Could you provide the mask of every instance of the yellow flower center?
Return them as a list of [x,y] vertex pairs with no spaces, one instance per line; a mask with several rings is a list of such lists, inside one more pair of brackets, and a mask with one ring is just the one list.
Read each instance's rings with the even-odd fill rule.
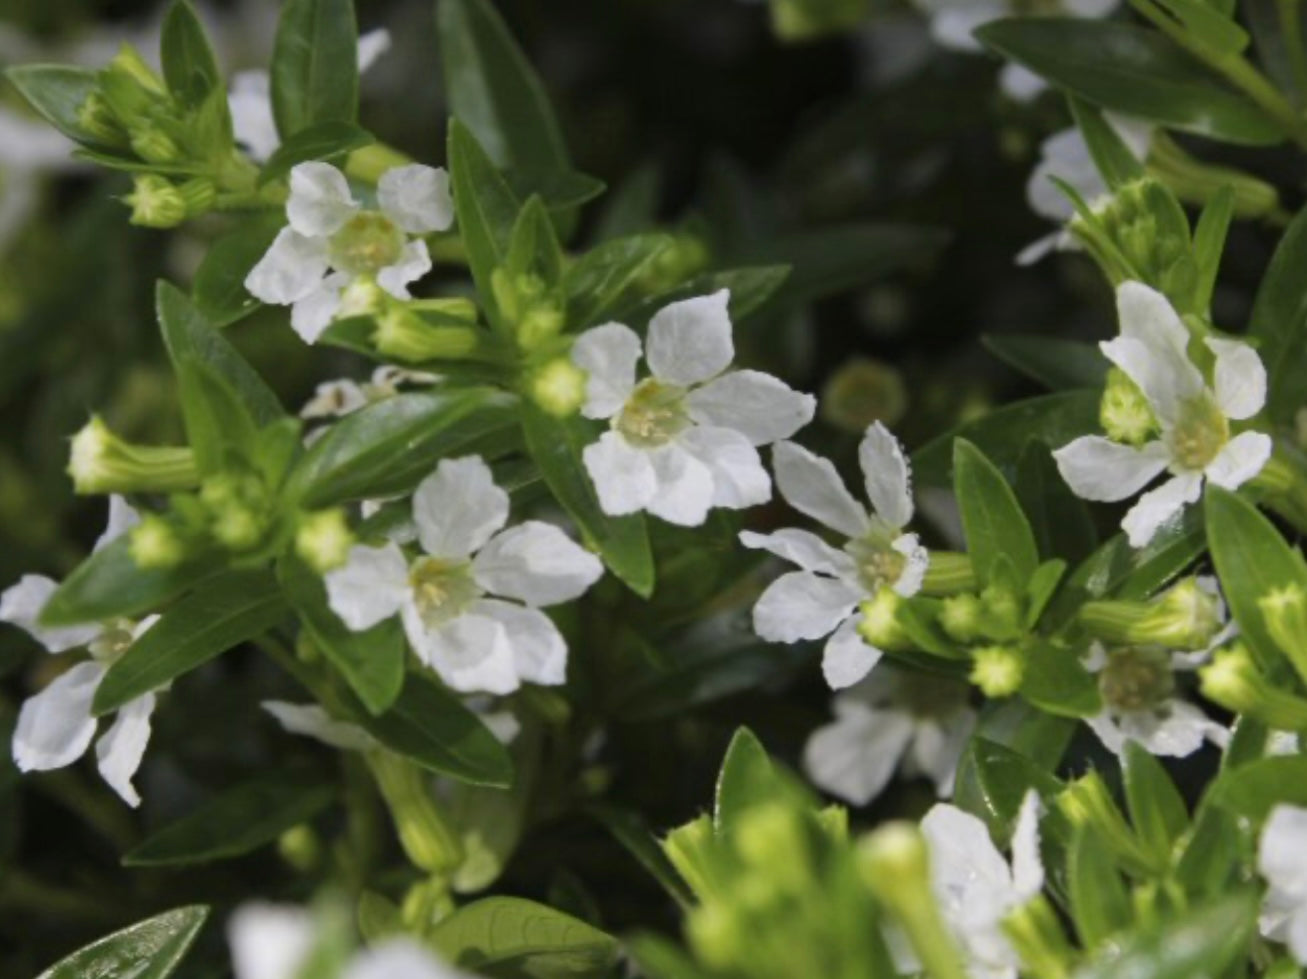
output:
[[1176,463],[1185,470],[1200,471],[1206,468],[1229,440],[1230,433],[1227,419],[1209,395],[1203,394],[1184,405],[1180,419],[1168,435],[1172,456]]
[[434,627],[444,624],[461,614],[482,592],[472,577],[469,564],[465,561],[454,562],[426,556],[415,562],[410,571],[410,582],[419,614],[427,626]]
[[666,444],[692,424],[685,406],[685,389],[649,378],[637,385],[614,422],[614,428],[630,442],[641,447],[655,448]]
[[334,268],[355,276],[372,275],[384,268],[395,264],[399,259],[406,241],[404,233],[384,214],[374,211],[361,211],[350,218],[348,222],[330,238],[328,248],[329,260]]
[[1098,675],[1098,687],[1104,702],[1110,707],[1120,711],[1130,712],[1156,708],[1164,704],[1174,693],[1175,684],[1168,653],[1163,649],[1128,647],[1110,651],[1107,663]]

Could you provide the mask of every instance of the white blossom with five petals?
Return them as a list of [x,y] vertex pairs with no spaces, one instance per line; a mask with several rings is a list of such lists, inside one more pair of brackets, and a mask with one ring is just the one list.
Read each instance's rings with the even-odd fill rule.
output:
[[1078,496],[1092,501],[1115,502],[1131,498],[1166,470],[1171,476],[1157,488],[1143,494],[1121,522],[1132,546],[1142,547],[1187,505],[1198,502],[1206,480],[1231,491],[1256,476],[1270,458],[1273,443],[1268,435],[1253,430],[1230,435],[1230,421],[1248,420],[1265,406],[1267,386],[1266,371],[1257,352],[1244,342],[1207,337],[1205,344],[1214,357],[1213,381],[1210,387],[1187,353],[1191,334],[1164,295],[1139,282],[1125,282],[1116,290],[1121,336],[1099,344],[1104,354],[1138,386],[1152,408],[1161,436],[1137,448],[1099,436],[1082,436],[1053,453],[1062,477]]
[[502,694],[516,690],[522,681],[545,685],[563,683],[568,651],[560,632],[541,608],[578,598],[602,575],[602,563],[554,525],[532,520],[503,530],[509,514],[509,495],[494,483],[490,469],[479,456],[442,460],[435,472],[420,483],[411,504],[422,555],[411,562],[394,540],[380,547],[355,545],[345,564],[324,576],[330,607],[352,631],[363,631],[398,613],[414,652],[454,690]]
[[[68,669],[36,694],[24,700],[11,743],[14,762],[21,771],[47,771],[71,765],[85,753],[97,733],[98,721],[91,709],[94,696],[109,667],[159,618],[152,615],[138,622],[123,620],[67,627],[48,628],[39,624],[39,616],[58,586],[51,578],[28,574],[0,595],[0,619],[22,628],[53,654],[85,646],[92,658]],[[137,807],[141,799],[131,781],[141,763],[150,734],[150,719],[157,699],[152,691],[127,702],[117,712],[114,722],[96,743],[97,764],[102,777],[129,806]],[[139,515],[120,496],[111,496],[108,526],[94,547],[100,549],[139,522]]]
[[246,290],[265,303],[291,306],[292,327],[307,342],[314,343],[341,310],[344,294],[353,283],[374,283],[397,300],[411,299],[407,286],[433,267],[425,242],[419,236],[450,228],[454,214],[447,171],[418,164],[392,168],[382,175],[377,186],[377,209],[366,208],[355,199],[345,175],[331,164],[313,161],[296,165],[290,172],[290,193],[286,208],[288,223],[245,279]]
[[[739,509],[769,501],[772,487],[756,448],[791,436],[814,417],[815,398],[795,391],[772,375],[750,370],[729,370],[734,353],[727,289],[713,294],[671,303],[652,317],[643,351],[640,336],[623,324],[609,323],[588,330],[576,339],[571,357],[588,375],[583,413],[588,418],[610,420],[610,429],[583,451],[583,460],[604,511],[612,516],[644,511],[681,526],[700,526],[712,507]],[[637,365],[643,354],[652,375],[636,383]]]
[[858,607],[886,587],[906,598],[919,592],[930,559],[916,534],[904,532],[914,513],[908,461],[895,437],[878,421],[867,429],[858,452],[871,514],[853,498],[830,462],[791,442],[782,441],[774,447],[773,461],[779,492],[791,506],[846,538],[843,548],[835,548],[810,531],[790,528],[766,534],[743,531],[739,539],[746,547],[764,549],[799,566],[801,570],[784,574],[766,589],[754,608],[754,630],[765,640],[790,643],[829,636],[823,655],[823,673],[833,690],[850,686],[863,678],[882,657],[882,651],[868,644],[858,632],[863,616]]

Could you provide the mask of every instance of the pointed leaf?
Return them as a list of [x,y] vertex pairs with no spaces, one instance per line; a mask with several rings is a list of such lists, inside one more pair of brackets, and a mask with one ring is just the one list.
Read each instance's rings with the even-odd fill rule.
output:
[[271,98],[277,129],[284,140],[316,124],[335,121],[352,123],[356,120],[359,82],[357,62],[357,28],[352,0],[288,0],[282,8],[275,39],[271,73]]
[[103,938],[74,953],[42,973],[37,979],[91,979],[95,977],[116,977],[136,979],[164,979],[174,973],[197,936],[207,917],[209,909],[205,906],[195,905],[175,909],[145,920]]

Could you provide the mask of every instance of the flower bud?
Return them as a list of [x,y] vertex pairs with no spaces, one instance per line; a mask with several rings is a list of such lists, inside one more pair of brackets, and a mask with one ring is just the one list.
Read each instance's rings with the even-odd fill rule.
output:
[[903,599],[891,587],[881,587],[873,598],[860,604],[862,618],[857,627],[858,634],[870,645],[884,651],[904,651],[912,648],[912,644],[899,619]]
[[1246,647],[1238,644],[1215,653],[1213,661],[1199,670],[1202,694],[1212,701],[1234,712],[1250,716],[1274,729],[1292,731],[1307,730],[1307,700],[1273,686],[1258,669]]
[[403,898],[400,913],[400,919],[403,931],[420,937],[428,935],[434,926],[449,915],[456,908],[447,877],[443,874],[437,874],[413,884]]
[[342,508],[332,508],[301,515],[295,538],[296,553],[313,570],[319,574],[323,574],[344,564],[355,541]]
[[870,358],[857,357],[846,361],[834,373],[826,385],[819,401],[821,415],[825,421],[837,428],[850,433],[860,435],[877,420],[892,428],[902,418],[907,408],[908,398],[902,375],[892,366]]
[[123,129],[109,104],[99,92],[92,90],[77,108],[77,124],[100,143],[119,149],[126,149],[129,144],[127,132]]
[[1091,771],[1069,784],[1057,797],[1056,807],[1073,826],[1091,826],[1122,861],[1134,868],[1153,872],[1151,860],[1125,819],[1102,778],[1096,771]]
[[148,64],[134,47],[124,42],[107,67],[108,72],[131,79],[143,89],[154,94],[164,96],[168,94],[162,79]]
[[1257,600],[1270,636],[1301,672],[1307,665],[1307,594],[1299,584],[1293,583],[1272,590]]
[[980,622],[982,613],[982,605],[979,597],[973,593],[962,593],[943,598],[939,618],[940,624],[949,637],[960,643],[971,643],[981,636]]
[[922,584],[922,593],[929,595],[946,595],[974,590],[977,586],[974,566],[969,554],[938,550],[930,550],[929,561]]
[[130,223],[139,226],[164,229],[175,227],[183,223],[187,216],[186,202],[179,188],[165,178],[151,174],[135,176],[133,192],[125,199],[132,209]]
[[303,823],[283,832],[277,840],[278,853],[286,863],[299,872],[306,873],[311,871],[319,864],[322,854],[322,843],[316,832],[310,824]]
[[1148,173],[1159,179],[1181,200],[1202,206],[1227,187],[1234,192],[1234,212],[1237,217],[1252,218],[1268,215],[1279,207],[1279,194],[1275,187],[1252,175],[1232,167],[1202,162],[1191,156],[1163,131],[1158,130],[1153,137],[1147,162]]
[[198,478],[193,451],[184,447],[155,447],[134,445],[120,438],[96,415],[73,437],[67,470],[73,481],[75,492],[81,494],[151,492],[170,492],[191,488],[197,484]]
[[146,514],[129,533],[129,554],[136,565],[142,569],[166,569],[175,567],[183,561],[186,555],[186,546],[181,536],[169,521],[156,514]]
[[1024,659],[1017,648],[1003,645],[990,645],[973,651],[970,679],[988,698],[998,698],[1012,695],[1019,690],[1024,677]]
[[1099,420],[1108,438],[1121,443],[1139,446],[1158,432],[1157,422],[1149,402],[1137,385],[1120,368],[1112,367],[1109,371],[1099,410]]
[[1003,919],[1002,928],[1030,975],[1040,977],[1067,977],[1073,974],[1076,956],[1056,913],[1046,898],[1039,895],[1014,910]]
[[403,362],[420,363],[441,359],[464,360],[478,348],[478,330],[472,327],[433,326],[411,311],[396,305],[379,317],[372,341],[379,353]]
[[445,875],[459,866],[464,856],[461,839],[440,810],[433,788],[424,772],[406,759],[383,750],[367,753],[367,759],[390,813],[405,853],[414,865],[436,876]]
[[993,582],[980,593],[981,614],[979,624],[982,634],[992,639],[1005,640],[1015,639],[1024,633],[1022,618],[1022,599],[1012,588]]
[[207,513],[210,533],[223,547],[236,552],[251,550],[260,544],[269,528],[267,492],[260,480],[254,475],[228,472],[205,479],[200,491],[199,498]]
[[337,318],[344,318],[360,316],[381,316],[389,304],[389,296],[372,278],[364,277],[350,282],[342,292],[340,305],[337,311]]
[[557,417],[564,417],[575,414],[585,402],[587,375],[567,357],[558,357],[531,371],[527,384],[530,398],[546,412]]
[[146,125],[130,131],[130,145],[135,154],[146,162],[156,164],[170,164],[179,162],[184,158],[181,149],[169,135],[152,125]]
[[1085,603],[1079,613],[1080,623],[1096,638],[1121,643],[1163,646],[1170,649],[1193,650],[1205,648],[1222,628],[1223,604],[1213,585],[1191,576],[1178,583],[1159,598],[1149,602],[1104,600]]

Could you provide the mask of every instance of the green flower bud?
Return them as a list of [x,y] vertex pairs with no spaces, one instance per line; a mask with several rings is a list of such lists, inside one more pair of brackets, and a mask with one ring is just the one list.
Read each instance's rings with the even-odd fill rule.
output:
[[1069,784],[1057,797],[1056,804],[1059,811],[1075,826],[1089,826],[1096,830],[1117,856],[1130,867],[1152,872],[1151,860],[1125,819],[1102,778],[1095,770],[1090,772]]
[[130,223],[139,226],[165,229],[175,227],[183,223],[187,216],[186,202],[179,188],[163,177],[149,174],[135,176],[133,192],[125,199],[132,209]]
[[99,142],[118,149],[126,149],[129,144],[127,132],[120,124],[110,105],[98,91],[91,91],[77,109],[77,124]]
[[1002,928],[1030,975],[1047,979],[1070,976],[1074,970],[1076,954],[1070,945],[1058,916],[1046,898],[1040,895],[1017,908],[1002,921]]
[[170,522],[157,514],[146,514],[139,523],[129,531],[129,554],[136,565],[143,569],[166,569],[175,567],[183,561],[186,555],[185,542]]
[[981,613],[980,626],[982,634],[990,638],[1002,640],[1018,638],[1024,631],[1022,616],[1022,598],[1011,588],[998,583],[992,583],[980,592]]
[[151,492],[172,492],[193,487],[199,482],[193,452],[186,447],[152,447],[135,445],[120,438],[96,415],[73,437],[67,470],[73,481],[75,491],[80,494]]
[[320,862],[322,855],[322,842],[311,825],[304,823],[283,832],[278,839],[277,846],[279,854],[286,863],[301,873],[307,873],[313,870]]
[[253,549],[261,543],[269,529],[270,519],[268,515],[269,503],[266,490],[261,481],[253,475],[240,473],[224,473],[208,478],[202,485],[199,496],[208,516],[210,533],[224,547],[233,551],[245,551]]
[[381,793],[388,807],[405,854],[414,865],[436,876],[447,874],[458,867],[464,856],[461,839],[442,813],[432,786],[424,772],[406,759],[383,750],[367,753],[367,759]]
[[541,301],[528,308],[517,324],[517,338],[519,346],[525,350],[534,350],[555,337],[560,333],[566,322],[563,310],[549,301]]
[[1158,424],[1149,402],[1135,383],[1120,368],[1112,367],[1108,372],[1106,386],[1100,403],[1099,420],[1107,436],[1114,441],[1139,446],[1157,434]]
[[183,153],[175,141],[166,133],[154,126],[146,125],[130,131],[130,147],[144,162],[156,164],[169,164],[181,162],[183,158]]
[[861,24],[870,12],[870,0],[771,0],[771,13],[773,29],[779,38],[786,41],[808,40],[828,34],[845,32]]
[[167,89],[163,81],[138,52],[129,44],[124,43],[106,68],[108,72],[132,79],[143,89],[156,95],[167,96]]
[[849,359],[836,370],[824,387],[819,403],[822,418],[834,427],[859,436],[877,420],[892,428],[902,418],[908,406],[906,386],[900,373],[891,366],[870,358]]
[[455,904],[446,876],[442,874],[436,874],[431,878],[415,883],[404,896],[400,911],[400,920],[403,931],[411,935],[427,936],[433,927],[455,910]]
[[743,812],[731,836],[731,841],[745,866],[756,868],[788,891],[802,890],[814,883],[810,874],[812,859],[807,834],[799,812],[781,803],[768,803]]
[[981,627],[982,605],[979,596],[972,593],[963,593],[943,598],[939,619],[940,625],[951,638],[960,643],[970,643],[981,637]]
[[1202,649],[1210,643],[1222,627],[1222,604],[1217,594],[1191,577],[1181,581],[1160,597],[1149,602],[1106,600],[1085,603],[1079,613],[1080,623],[1096,638],[1112,642],[1163,646],[1171,649],[1188,650]]
[[558,357],[531,371],[527,384],[529,397],[546,412],[557,417],[573,416],[585,402],[587,374],[567,357]]
[[1258,669],[1249,651],[1241,644],[1217,651],[1212,662],[1201,668],[1199,672],[1202,694],[1210,700],[1234,712],[1250,716],[1277,730],[1292,731],[1307,731],[1307,699],[1274,687]]
[[1270,636],[1301,672],[1307,665],[1307,594],[1300,585],[1293,583],[1272,590],[1257,600]]
[[881,587],[872,599],[863,602],[860,607],[862,618],[857,628],[859,635],[870,645],[884,651],[905,651],[912,648],[912,644],[898,617],[903,600],[891,587]]
[[1001,645],[990,645],[972,651],[972,668],[969,679],[989,698],[1000,698],[1014,694],[1019,690],[1024,677],[1024,659],[1019,650],[1013,647]]
[[978,586],[973,564],[968,554],[938,550],[930,550],[929,561],[922,585],[922,593],[929,595],[947,595],[955,593],[972,591]]
[[1164,131],[1159,130],[1154,133],[1147,162],[1148,173],[1159,179],[1181,200],[1202,206],[1227,187],[1234,191],[1234,209],[1236,216],[1247,218],[1264,216],[1278,209],[1280,205],[1278,192],[1275,187],[1248,173],[1231,167],[1202,162],[1189,155]]
[[731,970],[749,954],[749,935],[739,916],[730,905],[715,903],[697,907],[688,917],[686,923],[687,937],[698,957],[711,968],[725,972]]
[[340,507],[304,514],[300,519],[295,538],[295,547],[297,555],[318,574],[323,574],[344,564],[355,541],[344,512]]
[[466,359],[480,348],[479,331],[472,327],[433,326],[425,322],[420,316],[401,306],[394,306],[379,317],[372,339],[377,351],[387,357],[407,363],[423,363],[439,359],[457,360]]

